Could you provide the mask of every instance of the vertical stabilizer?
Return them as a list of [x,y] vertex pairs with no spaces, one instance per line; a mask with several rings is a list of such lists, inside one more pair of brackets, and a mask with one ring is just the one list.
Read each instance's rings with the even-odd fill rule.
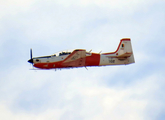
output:
[[127,57],[128,61],[128,64],[133,63],[135,63],[133,52],[131,41],[131,39],[129,38],[125,38],[121,39],[121,40],[118,47],[116,51],[117,58],[120,59],[124,59],[125,58],[126,59]]

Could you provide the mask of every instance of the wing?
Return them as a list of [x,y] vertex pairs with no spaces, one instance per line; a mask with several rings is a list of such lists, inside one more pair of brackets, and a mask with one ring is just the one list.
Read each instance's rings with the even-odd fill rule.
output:
[[78,50],[75,50],[66,58],[62,64],[62,66],[67,67],[74,67],[85,66],[86,51],[87,50],[80,49],[76,49]]

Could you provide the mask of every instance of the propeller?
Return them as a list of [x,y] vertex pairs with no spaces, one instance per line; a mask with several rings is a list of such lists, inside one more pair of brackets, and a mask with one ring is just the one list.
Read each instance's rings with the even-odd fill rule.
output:
[[32,60],[33,55],[32,54],[32,47],[30,50],[30,57]]
[[27,61],[32,64],[33,64],[33,60],[32,49],[30,49],[30,59]]

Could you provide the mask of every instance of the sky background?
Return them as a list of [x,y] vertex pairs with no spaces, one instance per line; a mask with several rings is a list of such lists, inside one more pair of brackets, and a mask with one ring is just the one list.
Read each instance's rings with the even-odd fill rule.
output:
[[[3,120],[165,120],[165,97],[164,93],[165,89],[165,46],[165,1],[163,0],[103,0],[36,0],[0,0],[0,67],[0,119]],[[88,51],[92,49],[95,52],[112,52],[116,50],[121,38],[131,38],[132,45],[136,64],[117,66],[95,67],[89,67],[87,71],[85,68],[66,69],[57,71],[51,70],[39,71],[28,70],[32,67],[27,61],[30,57],[30,48],[33,48],[33,57],[53,54],[62,50],[78,48],[82,48]]]

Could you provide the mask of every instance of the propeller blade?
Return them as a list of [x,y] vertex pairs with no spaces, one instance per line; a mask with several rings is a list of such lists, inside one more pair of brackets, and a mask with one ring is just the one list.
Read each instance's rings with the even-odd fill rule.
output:
[[30,49],[30,60],[29,58],[28,62],[33,64],[33,60],[32,49]]
[[30,49],[30,56],[31,60],[33,56],[32,53],[32,49]]

